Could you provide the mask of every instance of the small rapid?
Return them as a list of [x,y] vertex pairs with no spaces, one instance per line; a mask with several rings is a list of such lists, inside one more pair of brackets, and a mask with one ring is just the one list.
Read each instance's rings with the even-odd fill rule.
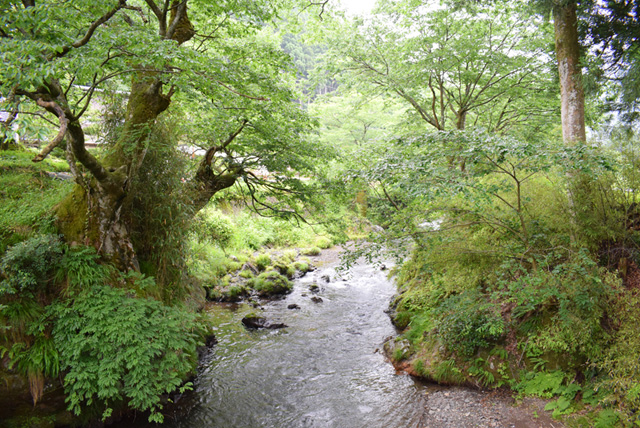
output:
[[[321,267],[295,282],[294,291],[284,299],[265,303],[260,313],[270,321],[285,323],[288,327],[278,330],[245,330],[240,321],[249,309],[244,305],[211,305],[209,309],[219,321],[215,333],[219,342],[204,359],[186,410],[165,418],[165,426],[179,428],[225,428],[278,427],[395,428],[419,426],[425,409],[420,389],[409,376],[397,373],[381,352],[383,340],[396,333],[385,311],[396,289],[385,271],[364,263],[355,265],[344,278],[335,272],[335,264]],[[319,286],[318,292],[310,292],[310,286],[315,283]],[[289,305],[298,305],[297,309],[289,309]]]

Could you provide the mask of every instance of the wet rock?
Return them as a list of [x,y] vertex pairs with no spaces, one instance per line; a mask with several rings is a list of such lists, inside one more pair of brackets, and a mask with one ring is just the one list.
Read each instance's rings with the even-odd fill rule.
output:
[[205,337],[205,339],[204,344],[197,349],[198,355],[200,360],[204,355],[206,355],[207,354],[209,350],[213,348],[215,344],[219,343],[218,342],[214,334],[210,334]]
[[399,363],[410,355],[410,342],[405,339],[391,338],[383,343],[383,349],[386,356],[397,366],[397,363]]
[[319,297],[315,296],[314,295],[311,299],[312,302],[317,303],[322,303],[323,301],[323,299]]
[[279,329],[287,327],[287,325],[283,323],[273,323],[269,322],[266,318],[254,315],[248,315],[242,319],[242,322],[245,327],[251,329]]
[[314,293],[317,293],[321,291],[321,290],[318,284],[314,283],[313,283],[309,286],[309,290]]
[[247,262],[242,266],[241,271],[249,270],[251,272],[255,275],[259,274],[259,272],[260,272],[258,268],[249,262]]
[[295,304],[290,304],[286,307],[289,309],[301,309],[299,305]]
[[210,348],[217,344],[218,342],[214,334],[209,334],[205,339],[204,345],[206,348]]
[[387,268],[385,264],[383,264],[380,266],[380,270],[382,271],[385,271]]
[[324,282],[329,283],[330,281],[330,276],[328,275],[322,275],[321,278]]

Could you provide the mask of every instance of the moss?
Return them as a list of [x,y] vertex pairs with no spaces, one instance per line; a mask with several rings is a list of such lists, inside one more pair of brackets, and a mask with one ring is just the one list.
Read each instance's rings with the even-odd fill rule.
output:
[[239,274],[240,277],[247,279],[253,278],[254,276],[252,272],[248,269],[241,271]]
[[293,266],[296,270],[301,272],[304,273],[308,272],[310,268],[309,263],[302,261],[296,261]]
[[296,260],[297,254],[296,250],[290,249],[283,251],[283,252],[280,258],[281,261],[289,263],[290,263]]
[[333,243],[331,239],[325,236],[320,236],[316,238],[315,242],[315,246],[320,248],[321,249],[327,249],[332,247]]
[[297,271],[297,270],[294,264],[290,265],[289,265],[286,270],[286,276],[289,278],[293,278],[295,275]]
[[[66,238],[70,242],[75,241],[79,242],[83,240],[84,235],[87,222],[86,212],[87,213],[86,193],[83,187],[76,185],[73,189],[55,208],[57,220],[57,225],[60,231]],[[88,236],[89,240],[93,242],[98,240],[97,231],[95,231],[95,236]]]
[[316,256],[320,254],[321,252],[321,250],[317,247],[310,247],[312,248],[308,248],[301,250],[301,252],[302,254],[308,256]]
[[239,270],[242,266],[242,264],[241,263],[229,260],[226,264],[227,272],[234,272]]
[[261,254],[256,257],[255,262],[256,265],[259,270],[264,271],[267,267],[271,265],[272,263],[271,257],[267,254]]
[[276,271],[268,271],[261,273],[258,277],[253,279],[248,282],[248,285],[254,289],[262,297],[270,297],[285,294],[291,292],[293,285],[287,278]]

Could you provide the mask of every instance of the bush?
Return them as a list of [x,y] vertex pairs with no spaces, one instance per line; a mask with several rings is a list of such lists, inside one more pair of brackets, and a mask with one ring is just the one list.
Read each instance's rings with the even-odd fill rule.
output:
[[474,290],[458,295],[451,296],[443,301],[438,310],[441,314],[436,328],[440,337],[447,349],[465,357],[472,357],[478,349],[485,348],[499,340],[505,332],[505,327],[503,319],[495,309],[495,305],[487,301],[486,297]]
[[29,239],[10,248],[4,255],[0,263],[0,270],[5,278],[0,284],[0,295],[19,293],[24,296],[33,295],[36,291],[40,291],[52,277],[55,268],[61,260],[65,247],[58,237],[54,235],[43,235]]
[[216,210],[207,210],[200,213],[198,217],[201,223],[201,227],[197,229],[197,233],[202,234],[198,237],[205,237],[210,239],[222,248],[226,248],[230,243],[234,233],[234,225],[228,217]]
[[157,411],[162,408],[161,395],[177,390],[183,382],[184,377],[194,369],[197,359],[196,348],[199,344],[199,322],[194,314],[178,308],[165,306],[156,300],[129,297],[127,291],[104,286],[93,288],[81,294],[73,301],[53,305],[50,312],[56,319],[53,331],[54,341],[60,355],[61,367],[65,372],[64,385],[70,410],[79,415],[84,405],[95,403],[107,414],[114,403],[124,402],[133,409],[151,412],[149,421],[162,422],[162,416]]
[[106,265],[98,264],[99,256],[93,247],[80,246],[72,248],[65,252],[61,259],[57,270],[56,277],[59,282],[66,282],[67,286],[66,295],[76,294],[82,290],[97,286],[102,285],[107,281],[110,270]]

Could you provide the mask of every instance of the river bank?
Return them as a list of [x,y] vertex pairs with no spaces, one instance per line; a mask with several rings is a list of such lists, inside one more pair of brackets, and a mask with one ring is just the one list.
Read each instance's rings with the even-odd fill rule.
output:
[[[517,403],[505,390],[485,391],[428,384],[394,368],[382,351],[384,339],[397,333],[385,311],[397,289],[378,266],[360,263],[347,272],[336,272],[341,248],[334,247],[309,258],[316,269],[295,281],[292,292],[279,300],[263,300],[258,308],[246,304],[212,303],[206,308],[218,320],[215,330],[218,343],[202,360],[199,374],[194,383],[194,392],[183,398],[177,410],[165,413],[165,428],[225,427],[412,428],[465,428],[469,427],[558,428],[564,426],[548,416],[542,400],[525,399]],[[246,314],[256,310],[270,322],[286,324],[284,328],[274,330],[246,329],[241,321]],[[119,427],[141,427],[142,415],[136,421],[120,422]]]

